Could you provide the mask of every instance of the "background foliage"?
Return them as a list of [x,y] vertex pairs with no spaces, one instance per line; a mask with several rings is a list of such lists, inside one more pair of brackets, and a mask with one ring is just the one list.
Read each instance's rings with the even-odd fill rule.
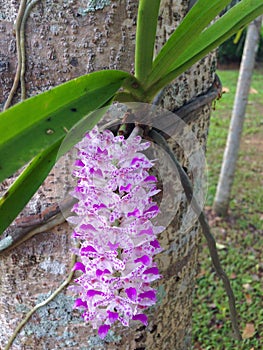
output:
[[[237,43],[234,42],[236,35],[233,36],[220,46],[218,50],[218,60],[219,64],[240,63],[241,61],[246,35],[247,30],[244,30],[241,35]],[[263,26],[261,29],[261,33],[259,45],[256,57],[256,62],[263,62]]]

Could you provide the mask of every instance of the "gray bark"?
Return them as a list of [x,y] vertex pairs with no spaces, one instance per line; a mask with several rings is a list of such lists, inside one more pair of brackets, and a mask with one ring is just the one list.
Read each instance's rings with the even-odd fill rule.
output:
[[[99,339],[89,325],[85,325],[77,312],[72,310],[72,296],[65,290],[51,304],[37,312],[19,335],[12,349],[16,350],[91,349],[171,349],[180,350],[191,349],[191,339],[192,295],[194,291],[197,268],[198,245],[200,236],[198,227],[194,221],[192,227],[185,229],[182,224],[186,217],[187,203],[180,187],[179,190],[176,216],[165,232],[161,234],[160,240],[164,250],[157,259],[163,278],[158,284],[160,300],[156,307],[149,309],[149,326],[145,328],[137,324],[128,328],[116,327],[111,335],[111,342],[104,342]],[[94,12],[87,8],[87,2],[79,0],[71,1],[45,0],[39,1],[29,17],[26,29],[26,54],[27,58],[26,81],[28,96],[38,93],[69,79],[91,71],[106,68],[133,71],[133,62],[137,1],[124,0],[104,1],[92,1],[102,6]],[[27,310],[44,298],[60,284],[69,272],[71,237],[71,228],[65,223],[47,232],[41,233],[12,251],[0,257],[0,274],[1,278],[0,291],[0,348],[4,347],[18,322],[22,320]],[[207,90],[214,82],[215,56],[211,54],[165,89],[165,93],[161,103],[164,108],[171,110],[178,108]],[[12,30],[18,7],[17,2],[0,0],[1,15],[0,54],[3,69],[0,79],[0,92],[1,104],[6,99],[13,80],[16,64],[16,53]],[[23,213],[23,215],[35,214],[58,200],[57,187],[67,185],[68,170],[66,166],[57,165],[56,171],[53,171]],[[161,4],[156,45],[158,51],[188,10],[188,0],[163,0]],[[196,120],[188,125],[205,149],[211,106],[209,104],[194,112]],[[183,166],[188,167],[188,161],[182,149],[174,144],[172,146]],[[2,194],[12,180],[8,179],[1,187]]]
[[260,35],[260,30],[262,22],[262,17],[259,17],[248,26],[244,49],[241,63],[234,104],[231,119],[228,136],[221,169],[219,180],[217,187],[213,208],[217,215],[227,215],[231,194],[231,190],[233,184],[241,137],[245,116],[251,82]]

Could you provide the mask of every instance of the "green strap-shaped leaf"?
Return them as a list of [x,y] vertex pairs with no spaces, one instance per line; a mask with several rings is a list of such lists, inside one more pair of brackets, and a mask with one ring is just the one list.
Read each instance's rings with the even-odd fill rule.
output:
[[99,71],[72,80],[48,91],[26,100],[1,113],[0,118],[0,181],[5,179],[34,157],[60,140],[72,126],[89,113],[104,105],[116,92],[121,86],[124,80],[129,77],[131,78],[130,74],[120,71]]
[[160,79],[169,72],[174,60],[182,54],[202,31],[232,0],[198,0],[196,4],[191,9],[177,28],[163,47],[155,59],[153,64],[153,68],[145,83],[144,87],[146,89]]
[[0,200],[0,235],[8,227],[17,216],[27,203],[45,179],[55,163],[57,155],[61,142],[61,140],[55,143],[33,159],[27,167],[16,180]]
[[182,55],[174,60],[173,64],[171,67],[171,71],[178,68],[190,60],[194,60],[196,61],[218,46],[227,39],[248,24],[254,19],[263,13],[263,0],[243,0],[234,6],[212,25],[205,30],[196,38]]
[[67,138],[67,142],[61,142],[65,139],[63,137],[58,141],[38,155],[31,161],[27,167],[10,187],[2,198],[0,198],[0,236],[18,215],[41,185],[58,159],[72,148],[78,141],[82,139],[85,133],[93,128],[99,121],[108,109],[108,105],[107,107],[101,108],[91,113],[86,117],[81,119],[71,130]]
[[185,71],[195,63],[221,44],[230,37],[263,13],[263,4],[262,0],[243,0],[227,12],[219,19],[196,37],[182,54],[175,57],[173,64],[169,73],[151,86],[149,87],[147,92],[148,98],[152,98],[157,92]]
[[98,109],[82,119],[76,124],[73,127],[70,131],[65,142],[63,137],[58,141],[34,158],[11,186],[6,193],[0,200],[0,236],[4,231],[18,215],[41,185],[58,159],[71,149],[74,145],[82,139],[85,133],[96,125],[105,114],[109,107],[108,104],[106,107]]
[[160,0],[140,0],[139,3],[137,23],[136,37],[135,56],[135,74],[136,78],[142,82],[151,70],[153,61],[154,48],[156,33],[158,15],[160,4]]

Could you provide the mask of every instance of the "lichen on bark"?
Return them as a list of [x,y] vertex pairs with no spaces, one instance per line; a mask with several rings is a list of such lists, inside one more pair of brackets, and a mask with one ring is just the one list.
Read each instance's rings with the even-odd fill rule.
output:
[[104,7],[110,5],[111,1],[109,0],[87,0],[87,3],[85,7],[80,7],[79,9],[80,13],[84,15],[89,12],[93,12],[98,10],[102,10]]

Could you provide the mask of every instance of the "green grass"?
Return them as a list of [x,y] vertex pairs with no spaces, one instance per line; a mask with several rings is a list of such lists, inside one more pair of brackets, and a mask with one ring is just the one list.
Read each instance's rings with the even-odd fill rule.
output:
[[242,334],[247,324],[252,324],[255,329],[254,333],[247,333],[248,338],[241,342],[233,341],[227,299],[221,282],[216,276],[209,257],[209,253],[204,241],[203,250],[200,254],[200,273],[197,279],[193,319],[193,329],[194,349],[212,350],[259,350],[263,341],[263,322],[262,287],[263,268],[262,255],[263,235],[263,183],[262,179],[263,169],[262,155],[263,151],[263,70],[255,71],[251,87],[258,92],[250,95],[249,99],[243,133],[240,152],[230,204],[230,214],[228,218],[222,219],[214,217],[209,207],[212,205],[215,193],[228,131],[238,75],[238,71],[218,71],[223,86],[229,90],[216,105],[216,109],[212,114],[207,150],[208,180],[207,211],[211,226],[217,242],[221,244],[220,259],[231,281],[237,301],[237,306]]

